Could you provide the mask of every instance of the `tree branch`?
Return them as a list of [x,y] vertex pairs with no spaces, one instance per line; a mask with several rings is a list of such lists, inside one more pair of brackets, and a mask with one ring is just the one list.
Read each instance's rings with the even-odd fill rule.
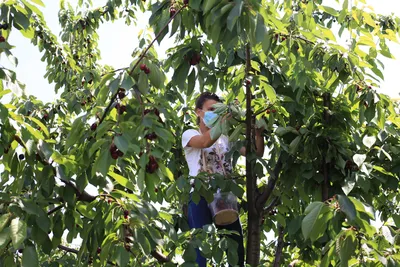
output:
[[94,196],[90,194],[84,190],[82,192],[78,189],[76,185],[70,181],[65,180],[60,178],[60,180],[68,186],[72,187],[74,190],[78,200],[86,202],[91,202],[95,200],[97,196]]
[[[329,197],[329,187],[330,183],[329,174],[329,163],[326,162],[326,155],[328,148],[327,144],[323,144],[322,168],[323,172],[324,180],[321,186],[322,196],[322,200],[325,201],[330,198]],[[323,118],[327,126],[330,122],[330,116],[329,111],[331,104],[331,97],[330,93],[324,93],[323,96],[323,108],[324,106],[323,114]]]
[[273,267],[278,267],[280,266],[280,262],[282,254],[284,243],[284,230],[283,226],[279,225],[278,229],[279,229],[278,241],[276,247],[275,257],[273,265]]
[[257,201],[257,210],[263,210],[263,207],[270,197],[274,189],[283,165],[282,162],[282,155],[279,157],[277,162],[272,173],[270,173],[270,178],[268,181],[267,185],[264,186],[264,191],[258,196]]
[[154,250],[150,252],[152,253],[150,254],[160,263],[164,263],[169,262],[172,260],[167,256],[166,256],[159,252],[155,250]]
[[50,215],[55,212],[63,208],[65,204],[64,203],[60,205],[55,207],[55,208],[52,209],[47,212],[47,215]]
[[67,252],[78,254],[79,252],[78,250],[71,248],[61,245],[58,245],[58,248]]
[[[248,197],[248,212],[251,214],[257,214],[255,199],[256,194],[256,181],[253,173],[252,162],[249,156],[251,155],[253,142],[252,137],[252,124],[253,114],[251,106],[252,97],[251,88],[251,84],[245,81],[246,87],[246,186]],[[246,46],[246,73],[245,77],[248,78],[250,74],[251,66],[250,53],[251,53],[249,43]]]
[[[167,23],[163,27],[158,33],[152,41],[148,46],[143,52],[140,56],[138,60],[129,72],[129,75],[131,75],[136,68],[144,57],[148,51],[153,45],[156,40],[160,37],[162,33],[168,26],[170,22],[174,19],[176,15],[180,13],[182,9],[186,7],[184,4],[180,9],[177,10],[173,16],[171,16]],[[106,108],[103,115],[99,121],[98,126],[103,122],[116,98],[118,94],[118,90],[112,97],[109,104]]]
[[281,198],[278,197],[274,198],[268,206],[264,209],[263,213],[266,214],[270,212],[278,203],[280,199]]
[[[61,245],[58,245],[58,248],[64,251],[71,253],[78,254],[79,252],[78,250],[71,248]],[[113,266],[116,266],[116,264],[112,263],[114,262],[108,261],[107,262],[107,263]]]

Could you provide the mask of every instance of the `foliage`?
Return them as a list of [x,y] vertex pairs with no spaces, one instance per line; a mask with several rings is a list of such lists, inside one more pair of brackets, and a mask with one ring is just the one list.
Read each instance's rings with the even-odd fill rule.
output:
[[[180,141],[181,133],[193,124],[195,116],[191,111],[197,91],[222,91],[226,104],[219,112],[233,114],[229,123],[215,122],[215,131],[223,131],[236,143],[230,156],[237,162],[240,147],[245,144],[246,114],[253,113],[258,126],[264,125],[268,154],[258,159],[251,150],[246,158],[252,167],[246,170],[257,186],[250,191],[242,174],[246,171],[237,163],[233,177],[215,176],[210,184],[206,174],[195,178],[193,198],[195,202],[203,195],[209,201],[217,187],[237,195],[241,202],[241,217],[246,237],[249,227],[259,227],[260,257],[247,257],[250,265],[270,266],[278,256],[281,266],[298,263],[307,266],[399,266],[400,215],[399,204],[400,150],[398,105],[376,91],[383,76],[383,66],[377,55],[393,58],[387,44],[398,39],[400,19],[393,16],[382,16],[358,5],[348,9],[348,0],[341,1],[339,9],[324,5],[323,0],[243,1],[190,0],[187,6],[181,1],[109,0],[105,6],[95,9],[90,1],[79,1],[80,12],[61,1],[59,17],[62,30],[60,40],[50,31],[40,10],[42,0],[10,0],[0,2],[3,43],[0,41],[0,52],[16,65],[8,39],[11,32],[20,32],[40,50],[48,67],[45,77],[61,95],[55,103],[43,103],[32,96],[26,97],[14,71],[0,67],[0,97],[13,93],[10,103],[0,103],[0,160],[1,172],[0,261],[3,266],[76,266],[90,263],[94,266],[173,266],[183,258],[183,266],[194,266],[196,248],[215,263],[235,262],[235,243],[211,226],[190,231],[181,208],[188,200],[191,187]],[[97,31],[103,21],[122,19],[129,23],[136,23],[135,13],[140,10],[152,12],[149,22],[159,42],[169,34],[175,37],[175,46],[169,50],[167,60],[161,62],[152,44],[153,35],[140,35],[140,45],[132,54],[132,65],[119,70],[98,63],[100,56]],[[281,226],[284,246],[266,242],[268,231],[278,237]],[[80,236],[83,244],[75,251],[62,244],[64,235],[68,244]],[[349,47],[340,45],[336,38],[351,34]],[[251,89],[251,111],[246,108],[246,92]],[[89,184],[98,189],[98,195],[92,196],[86,191]],[[378,228],[370,224],[376,218],[384,224]],[[248,256],[258,248],[248,244]],[[256,217],[246,216],[255,209]],[[167,79],[167,72],[173,73],[172,79]]]

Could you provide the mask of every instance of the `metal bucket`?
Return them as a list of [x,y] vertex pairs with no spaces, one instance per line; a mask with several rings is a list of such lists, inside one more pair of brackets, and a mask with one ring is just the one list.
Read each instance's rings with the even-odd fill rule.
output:
[[209,208],[211,212],[215,225],[228,225],[234,223],[237,219],[238,221],[239,215],[237,201],[237,197],[233,193],[229,192],[218,192],[214,194],[214,200],[209,204]]

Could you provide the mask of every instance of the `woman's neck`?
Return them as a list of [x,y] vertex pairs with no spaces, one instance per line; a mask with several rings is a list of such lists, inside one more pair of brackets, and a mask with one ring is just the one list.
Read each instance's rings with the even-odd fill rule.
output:
[[208,126],[207,128],[202,122],[199,126],[199,129],[202,134],[203,134],[209,130]]

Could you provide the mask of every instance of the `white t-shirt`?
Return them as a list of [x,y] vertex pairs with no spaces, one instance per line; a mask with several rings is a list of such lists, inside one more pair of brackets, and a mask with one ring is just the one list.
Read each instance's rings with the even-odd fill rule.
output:
[[[217,140],[211,147],[202,149],[198,148],[188,147],[187,145],[193,136],[202,135],[198,130],[190,129],[184,132],[182,136],[182,147],[184,148],[185,156],[189,169],[189,176],[195,177],[201,172],[207,171],[211,173],[219,173],[224,175],[232,173],[232,165],[230,160],[226,160],[225,153],[227,153],[230,149],[228,136],[221,135]],[[203,162],[202,150],[204,150],[206,168],[203,168]]]

